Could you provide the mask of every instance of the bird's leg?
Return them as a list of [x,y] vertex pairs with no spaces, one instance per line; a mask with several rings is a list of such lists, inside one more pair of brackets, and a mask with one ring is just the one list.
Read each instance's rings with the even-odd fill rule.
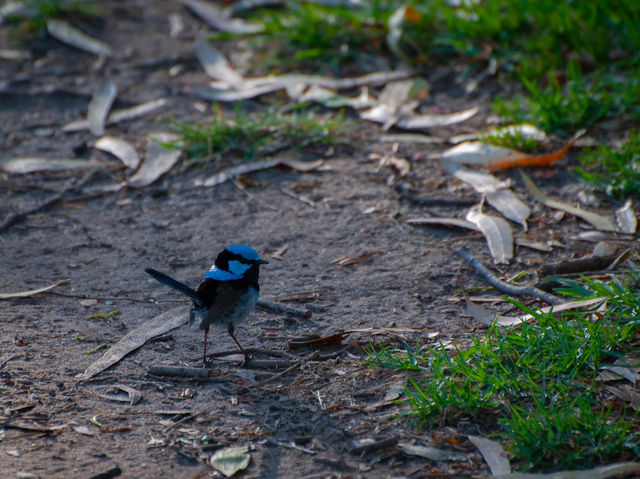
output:
[[229,334],[235,342],[244,356],[243,365],[249,362],[251,358],[248,354],[240,344],[234,334],[234,328],[232,323],[231,322],[228,326],[228,332]]
[[207,324],[204,329],[204,349],[203,362],[206,368],[207,362],[207,357],[206,353],[207,349],[207,342],[209,330],[209,326]]

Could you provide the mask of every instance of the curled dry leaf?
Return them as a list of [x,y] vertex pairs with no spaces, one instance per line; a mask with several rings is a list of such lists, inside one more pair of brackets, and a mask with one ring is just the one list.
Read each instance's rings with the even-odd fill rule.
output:
[[111,136],[105,136],[97,140],[93,147],[109,153],[121,160],[124,165],[128,168],[135,171],[138,167],[140,163],[140,158],[137,152],[131,144],[121,139]]
[[104,132],[106,119],[112,104],[116,97],[117,93],[117,86],[111,80],[106,80],[98,86],[88,106],[88,112],[87,119],[90,132],[95,135],[102,135]]
[[241,34],[252,34],[260,32],[265,28],[261,25],[247,22],[241,19],[231,18],[231,11],[220,9],[212,3],[198,0],[183,0],[183,3],[191,9],[195,14],[201,18],[213,28],[223,32]]
[[412,130],[415,129],[422,129],[431,128],[439,126],[446,126],[466,121],[476,115],[479,110],[477,107],[473,107],[466,110],[447,114],[418,114],[408,115],[400,119],[395,125],[400,128]]
[[279,166],[285,166],[293,169],[297,171],[311,171],[318,168],[325,163],[321,160],[317,160],[312,162],[305,162],[284,158],[273,158],[266,160],[244,164],[223,171],[203,180],[199,179],[193,183],[197,186],[215,186],[235,178],[240,175],[272,168]]
[[207,74],[214,79],[220,81],[225,82],[237,89],[241,88],[244,78],[231,67],[224,55],[209,42],[203,39],[196,40],[194,47],[197,57]]
[[144,162],[138,171],[130,178],[126,181],[126,185],[134,188],[138,188],[150,185],[171,169],[178,160],[181,154],[181,150],[174,148],[168,148],[162,145],[178,140],[178,135],[164,132],[159,132],[150,134],[147,140],[147,149]]
[[445,159],[449,162],[460,164],[487,166],[498,159],[507,160],[514,160],[526,157],[525,154],[508,148],[492,145],[478,141],[472,141],[468,142],[463,142],[443,152],[440,157]]
[[511,228],[505,220],[496,216],[488,215],[482,212],[482,204],[471,207],[466,216],[467,220],[477,225],[477,226],[486,238],[490,251],[496,263],[508,263],[513,256],[513,238]]
[[12,174],[25,174],[34,172],[49,171],[76,170],[87,170],[103,168],[109,166],[106,163],[95,160],[71,159],[57,159],[35,158],[17,158],[4,162],[0,162],[0,170]]
[[499,159],[491,163],[489,166],[496,168],[509,168],[520,167],[543,166],[548,166],[565,157],[571,148],[587,131],[583,129],[576,132],[572,138],[562,149],[552,153],[544,155],[525,155],[525,157],[517,159],[511,158]]
[[247,447],[228,447],[217,451],[210,457],[210,463],[213,468],[219,471],[227,477],[230,477],[239,471],[247,468],[250,461],[250,457]]
[[402,451],[409,455],[422,457],[436,462],[443,461],[451,461],[455,462],[468,460],[470,455],[467,453],[451,450],[444,450],[431,447],[401,442],[397,445]]
[[486,201],[507,218],[522,225],[526,232],[527,228],[526,220],[529,216],[531,211],[529,207],[524,203],[509,189],[510,181],[502,181],[492,175],[480,171],[472,170],[446,160],[442,160],[441,164],[444,170],[460,180],[469,184],[479,193],[485,195]]
[[478,225],[467,220],[450,217],[424,217],[422,218],[410,218],[404,221],[406,224],[421,225],[434,225],[449,226],[469,229],[475,231],[480,231]]
[[[168,104],[168,100],[165,98],[159,98],[159,99],[148,101],[129,108],[118,110],[113,112],[107,117],[106,124],[108,125],[118,123],[122,121],[130,120],[150,113],[162,108]],[[63,126],[62,131],[65,132],[72,132],[84,130],[89,128],[89,124],[88,120],[84,119],[71,122]]]
[[467,437],[479,450],[490,469],[493,476],[496,476],[502,474],[509,474],[511,470],[510,464],[505,451],[500,444],[492,440],[486,438],[470,435]]
[[112,56],[112,50],[107,44],[84,33],[72,26],[67,21],[56,19],[48,19],[46,23],[48,31],[54,38],[74,47],[85,51],[99,55],[108,56]]
[[520,172],[523,180],[528,190],[535,199],[544,205],[550,208],[557,209],[581,218],[601,230],[608,231],[617,231],[617,228],[611,219],[595,213],[581,209],[559,201],[551,199],[544,195],[527,174],[521,170]]
[[628,199],[622,207],[616,210],[616,221],[619,228],[621,232],[632,234],[636,232],[637,226],[637,218],[635,212],[633,208],[632,200]]
[[338,264],[342,266],[347,266],[364,263],[374,256],[382,253],[379,251],[374,251],[372,252],[366,252],[356,257],[345,256],[332,261],[333,264]]

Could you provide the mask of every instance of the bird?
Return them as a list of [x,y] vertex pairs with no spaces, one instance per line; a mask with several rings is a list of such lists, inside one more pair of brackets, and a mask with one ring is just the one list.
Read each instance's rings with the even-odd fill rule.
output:
[[210,325],[214,324],[227,326],[227,332],[233,339],[244,356],[245,363],[251,359],[239,342],[234,334],[235,326],[242,321],[254,310],[259,294],[259,269],[261,264],[267,264],[252,247],[245,245],[230,245],[218,254],[213,265],[204,276],[196,290],[162,272],[147,267],[144,271],[161,283],[174,289],[188,296],[192,301],[189,319],[190,326],[196,318],[200,320],[199,328],[204,331],[204,349],[203,362],[207,365],[207,342]]

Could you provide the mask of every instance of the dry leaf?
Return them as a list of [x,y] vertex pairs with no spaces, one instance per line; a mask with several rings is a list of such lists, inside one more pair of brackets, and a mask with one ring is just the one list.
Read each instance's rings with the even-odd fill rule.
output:
[[57,39],[67,44],[82,50],[99,55],[108,56],[112,56],[112,50],[108,45],[98,40],[93,38],[77,29],[64,20],[54,19],[48,19],[46,22],[48,32]]
[[54,284],[41,288],[30,290],[12,293],[0,293],[0,300],[7,299],[28,297],[37,294],[48,291],[56,287],[69,282],[69,280],[65,279]]
[[139,166],[140,162],[140,158],[137,152],[131,144],[121,139],[111,136],[105,136],[97,140],[93,147],[109,153],[121,160],[124,165],[128,168],[135,171]]
[[[136,118],[155,111],[167,105],[169,101],[163,97],[155,100],[149,101],[129,108],[113,111],[108,117],[105,124],[109,125]],[[89,128],[89,124],[88,120],[84,119],[71,122],[63,126],[62,131],[65,132],[72,132],[84,130]]]
[[561,150],[545,155],[525,155],[525,157],[517,159],[512,158],[506,159],[500,159],[488,165],[495,168],[531,167],[529,166],[549,166],[565,156],[578,139],[582,137],[587,132],[584,129],[577,132],[573,137]]
[[106,119],[112,104],[116,97],[117,93],[117,86],[111,80],[106,80],[98,86],[88,106],[88,112],[87,119],[90,132],[95,135],[102,135],[104,132]]
[[305,172],[314,170],[324,164],[323,160],[318,160],[311,162],[305,162],[284,158],[274,158],[266,160],[244,164],[225,170],[210,177],[204,180],[200,179],[193,182],[197,186],[215,186],[235,178],[240,175],[251,173],[280,166],[286,166],[295,170]]
[[129,397],[130,405],[135,405],[141,400],[143,396],[141,392],[131,387],[121,384],[116,384],[115,387],[127,393]]
[[450,138],[448,141],[453,144],[485,138],[508,138],[516,136],[525,139],[533,139],[539,141],[544,141],[546,138],[546,133],[535,126],[530,124],[519,124],[517,125],[510,125],[498,128],[494,128],[487,130],[473,133],[458,135]]
[[211,77],[216,80],[228,83],[231,86],[236,89],[241,88],[244,81],[243,77],[230,66],[227,60],[222,53],[211,45],[211,43],[203,39],[199,39],[194,45],[196,54],[206,73]]
[[477,225],[480,230],[486,238],[490,251],[496,263],[508,263],[513,256],[513,238],[510,226],[504,219],[483,213],[481,204],[470,208],[466,216],[467,220]]
[[96,160],[70,159],[24,158],[17,158],[0,163],[0,170],[12,174],[25,174],[34,172],[49,171],[76,170],[97,169],[107,167],[106,163]]
[[476,115],[479,110],[477,107],[473,107],[466,110],[447,114],[415,114],[406,116],[398,121],[395,125],[397,127],[407,129],[422,129],[431,128],[439,126],[447,126],[465,121]]
[[476,224],[464,219],[449,217],[425,217],[421,218],[411,218],[403,221],[408,224],[419,225],[435,225],[450,226],[468,229],[475,231],[480,231],[479,227]]
[[478,141],[471,142],[463,142],[447,150],[440,155],[441,158],[445,158],[450,162],[461,164],[487,166],[497,159],[507,160],[514,160],[526,157],[527,155],[508,148],[492,145]]
[[235,473],[248,467],[250,460],[247,447],[228,447],[217,451],[210,457],[210,463],[213,468],[219,471],[227,477],[232,477]]
[[449,450],[443,450],[432,447],[418,445],[401,442],[397,445],[402,451],[409,455],[422,457],[434,461],[465,461],[469,459],[469,454],[457,451]]
[[178,307],[170,310],[144,323],[131,331],[126,335],[116,344],[106,351],[102,357],[93,363],[81,374],[77,376],[77,381],[83,381],[91,378],[118,362],[125,356],[145,344],[149,339],[166,333],[187,323],[187,310],[183,307]]
[[[537,310],[539,313],[546,314],[552,311],[555,313],[598,305],[601,309],[608,298],[602,297],[592,298],[592,299],[572,301],[542,308]],[[527,313],[518,317],[496,315],[495,323],[502,326],[516,326],[524,322],[528,322],[536,317]]]
[[372,252],[366,252],[356,257],[345,256],[332,261],[333,264],[338,264],[342,266],[346,266],[364,263],[374,256],[382,253],[379,251],[374,251]]
[[194,13],[215,29],[224,32],[240,34],[252,34],[261,32],[265,28],[261,25],[247,22],[241,19],[231,18],[231,12],[219,8],[212,3],[198,0],[183,0],[183,3],[189,7]]
[[619,228],[621,232],[634,234],[636,232],[637,226],[637,218],[633,208],[632,200],[628,199],[622,207],[616,210],[616,221]]
[[279,248],[274,253],[269,256],[273,259],[275,259],[282,260],[282,256],[285,252],[289,246],[287,242],[284,245]]
[[125,182],[128,187],[138,188],[150,185],[171,169],[178,160],[181,154],[181,150],[174,148],[166,148],[163,144],[169,143],[178,139],[179,136],[171,133],[160,132],[149,134],[147,141],[147,149],[144,162],[138,171]]
[[495,476],[503,474],[509,474],[511,471],[510,463],[504,450],[501,445],[494,441],[486,438],[470,435],[467,437],[479,450],[490,469],[491,473]]
[[528,190],[535,199],[544,205],[550,208],[557,209],[581,218],[601,230],[608,231],[617,231],[617,228],[613,221],[603,216],[546,197],[525,172],[521,170],[520,172],[523,180]]

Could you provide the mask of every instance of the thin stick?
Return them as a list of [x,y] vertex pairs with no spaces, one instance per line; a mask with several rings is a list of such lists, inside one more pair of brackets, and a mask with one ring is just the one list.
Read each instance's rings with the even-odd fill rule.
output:
[[257,303],[257,307],[262,310],[268,312],[289,315],[300,318],[305,319],[311,318],[312,314],[310,311],[303,311],[288,307],[262,301],[259,300]]
[[523,287],[509,284],[501,280],[494,275],[482,264],[468,252],[464,249],[459,249],[457,252],[467,263],[491,285],[498,290],[511,295],[529,295],[540,299],[550,304],[558,304],[561,299],[532,286]]
[[472,199],[454,199],[450,198],[424,197],[418,196],[410,192],[409,186],[404,183],[399,183],[394,187],[400,194],[401,197],[419,206],[438,206],[461,207],[471,206],[476,204],[478,200]]
[[315,359],[320,354],[316,351],[310,355],[305,358],[299,360],[294,364],[283,371],[268,378],[262,381],[249,385],[248,388],[258,388],[277,380],[299,367],[303,362],[309,361]]
[[73,180],[67,184],[67,186],[60,191],[36,206],[27,209],[21,212],[9,214],[5,220],[0,225],[0,233],[1,233],[9,229],[12,225],[25,219],[28,215],[39,212],[61,201],[66,194],[74,190],[79,189],[92,180],[98,171],[99,170],[92,170],[76,183]]

